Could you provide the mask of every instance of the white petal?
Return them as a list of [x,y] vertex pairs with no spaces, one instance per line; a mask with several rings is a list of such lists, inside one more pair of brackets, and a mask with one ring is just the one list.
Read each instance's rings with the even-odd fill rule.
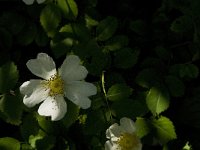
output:
[[106,141],[105,146],[105,150],[111,150],[113,146],[111,142],[110,141]]
[[49,79],[52,75],[56,74],[56,67],[54,62],[53,59],[46,54],[44,53],[40,53],[38,54],[36,59],[32,59],[28,61],[26,65],[27,65],[28,69],[35,75],[42,78],[47,79]]
[[111,141],[115,141],[119,138],[117,137],[121,137],[119,136],[121,135],[123,131],[121,127],[116,123],[112,124],[106,131],[106,136],[107,138],[113,140]]
[[74,81],[69,84],[65,83],[66,85],[65,89],[66,93],[66,97],[69,93],[70,94],[77,95],[75,94],[86,96],[86,97],[94,95],[97,93],[97,89],[95,85],[94,84],[82,81]]
[[41,84],[41,80],[32,80],[28,81],[22,84],[20,88],[20,92],[25,95],[23,99],[23,103],[28,107],[32,107],[41,102],[47,98],[48,94],[49,91]]
[[29,5],[33,4],[34,0],[21,0],[27,5]]
[[120,125],[126,132],[131,133],[135,132],[136,128],[134,123],[131,119],[124,117],[120,119]]
[[136,150],[142,150],[142,143],[139,143],[138,149]]
[[60,73],[61,77],[66,81],[76,81],[85,79],[88,73],[87,69],[84,66],[80,65],[80,60],[78,56],[73,55],[69,55],[69,57],[68,55],[61,66],[60,71]]
[[41,85],[42,80],[36,79],[37,80],[32,80],[24,82],[20,87],[20,92],[25,95],[32,93],[35,88]]
[[91,105],[91,100],[87,97],[74,93],[70,93],[72,94],[68,94],[65,96],[75,104],[82,108],[82,109],[86,109],[90,107]]
[[40,4],[46,1],[44,0],[37,0],[37,3]]
[[52,97],[48,97],[40,106],[38,110],[38,113],[42,116],[51,116],[51,120],[53,121],[57,121],[63,118],[65,115],[67,111],[67,105],[63,97],[64,96],[58,95],[60,96],[56,96],[55,99]]
[[84,109],[86,109],[90,107],[91,105],[91,101],[88,97],[88,96],[95,95],[97,91],[96,87],[93,84],[81,81],[75,81],[70,84],[71,85],[66,85],[65,94],[66,97],[74,103]]

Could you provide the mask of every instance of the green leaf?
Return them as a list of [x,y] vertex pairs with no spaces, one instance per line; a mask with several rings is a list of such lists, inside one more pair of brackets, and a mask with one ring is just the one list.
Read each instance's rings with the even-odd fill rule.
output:
[[12,35],[9,33],[11,32],[9,32],[5,29],[4,28],[0,28],[0,41],[1,49],[6,50],[11,48],[12,46],[12,41],[13,43],[12,39]]
[[35,116],[35,114],[27,114],[29,115],[25,115],[23,118],[23,123],[20,127],[21,134],[24,140],[28,141],[29,140],[29,136],[32,135],[37,135],[39,131],[40,128],[37,120]]
[[98,135],[102,132],[105,132],[106,128],[106,124],[104,123],[106,123],[105,116],[104,112],[100,110],[93,110],[95,111],[90,111],[87,116],[86,122],[84,128],[84,133],[87,135],[94,135],[94,134]]
[[149,123],[145,118],[137,117],[135,124],[136,126],[136,132],[138,137],[141,138],[148,134],[150,131],[150,127]]
[[22,148],[19,150],[34,150],[34,148],[32,147],[30,147],[32,146],[26,143],[22,143],[20,148]]
[[153,126],[155,129],[155,134],[157,139],[161,144],[165,144],[171,140],[178,138],[176,136],[176,134],[173,123],[170,121],[171,120],[163,116],[162,116],[158,119],[153,119],[151,122]]
[[[96,49],[90,52],[92,56],[90,61],[86,63],[86,67],[90,73],[91,74],[96,75],[100,75],[102,72],[104,70],[109,67],[109,66],[111,62],[110,62],[111,60],[110,55],[108,55],[102,52],[100,48],[99,50],[99,47],[96,47]],[[95,46],[94,44],[93,46]]]
[[157,46],[155,49],[156,54],[162,59],[165,60],[169,60],[171,56],[171,54],[169,50],[162,46]]
[[142,116],[143,115],[148,112],[147,106],[141,102],[137,100],[127,99],[122,99],[118,101],[116,101],[111,105],[112,113],[113,115],[118,117],[121,118],[125,116],[130,117]]
[[151,87],[156,85],[160,83],[161,82],[160,71],[159,73],[156,69],[152,68],[149,68],[145,69],[139,72],[135,79],[135,82],[142,87],[147,88],[151,88]]
[[4,94],[2,98],[0,100],[0,109],[3,113],[4,114],[4,118],[3,119],[8,123],[14,124],[15,125],[19,125],[21,122],[22,111],[23,111],[22,109],[23,105],[19,92],[15,93],[12,94],[14,95],[8,94]]
[[180,33],[190,32],[191,31],[192,33],[193,29],[193,21],[191,17],[187,15],[183,15],[185,16],[182,16],[178,18],[175,19],[172,23],[170,29],[175,32]]
[[134,20],[136,21],[131,21],[130,25],[130,29],[136,33],[140,35],[144,35],[146,31],[144,30],[146,30],[145,27],[145,22],[142,20]]
[[80,111],[79,107],[70,101],[67,101],[67,112],[64,118],[61,120],[65,128],[69,128],[78,118],[79,114],[79,109]]
[[86,13],[85,18],[86,25],[89,29],[92,28],[93,26],[97,26],[99,22],[87,14]]
[[57,27],[58,27],[61,20],[61,15],[60,10],[57,6],[53,4],[50,4],[46,6],[42,11],[40,17],[40,22],[42,26],[47,33],[49,37],[53,37],[56,31]]
[[193,64],[185,64],[181,66],[180,70],[179,74],[180,72],[180,77],[183,78],[185,77],[188,78],[186,77],[191,78],[197,78],[199,73],[199,70],[197,66]]
[[70,34],[69,33],[73,34],[73,37],[80,41],[87,42],[90,38],[90,33],[89,31],[84,24],[73,23],[69,25],[68,24],[64,26],[60,29],[60,32],[66,33]]
[[115,36],[105,43],[105,47],[104,47],[106,50],[113,51],[123,48],[123,47],[128,45],[129,40],[127,36],[121,35],[117,35],[119,36]]
[[123,76],[122,75],[122,74],[114,72],[109,72],[108,74],[107,72],[105,77],[106,83],[106,87],[110,87],[114,84],[118,83],[123,84],[127,83],[126,82]]
[[9,137],[2,137],[4,138],[0,138],[0,149],[3,150],[20,150],[20,142],[17,140],[13,138]]
[[40,116],[39,113],[36,117],[39,125],[42,130],[49,134],[53,134],[57,131],[54,130],[56,130],[56,126],[54,126],[53,122],[51,120],[47,120],[46,117],[42,116]]
[[37,29],[35,23],[30,21],[27,21],[25,26],[20,32],[17,37],[17,39],[18,43],[24,46],[31,44],[34,40],[36,36],[37,32]]
[[0,69],[0,93],[4,93],[12,89],[16,85],[18,78],[18,73],[17,66],[12,62],[7,62],[7,63],[1,66]]
[[113,55],[115,56],[114,61],[116,67],[118,68],[122,68],[124,69],[133,67],[137,62],[139,54],[140,51],[138,49],[124,48],[119,50]]
[[14,35],[15,35],[19,34],[21,30],[25,27],[25,22],[26,22],[25,18],[21,15],[15,12],[16,13],[12,12],[5,12],[0,18],[0,25],[6,27],[8,31],[9,31]]
[[149,109],[152,113],[154,115],[158,115],[162,112],[166,110],[169,106],[170,101],[169,99],[169,95],[168,91],[164,88],[160,86],[161,87],[152,87],[149,91],[146,98],[146,102]]
[[47,35],[44,30],[40,27],[39,26],[37,33],[36,38],[35,36],[35,41],[38,46],[46,46],[49,41],[49,39]]
[[177,97],[183,96],[183,95],[185,91],[185,86],[182,81],[178,78],[174,76],[168,75],[170,76],[166,76],[165,79],[165,81],[168,87],[169,91],[170,92],[172,96]]
[[128,86],[124,84],[116,84],[112,86],[108,89],[107,98],[111,101],[117,101],[119,100],[128,98],[132,93],[132,89]]
[[73,0],[57,0],[58,7],[59,7],[63,14],[63,17],[68,19],[71,20],[75,20],[78,14],[78,8],[76,2]]
[[70,52],[73,45],[74,40],[71,38],[66,38],[64,39],[63,39],[58,42],[57,42],[53,40],[51,40],[50,45],[54,55],[55,55],[56,58],[58,58],[67,54],[67,52]]
[[37,134],[35,135],[30,135],[29,137],[29,141],[30,145],[34,148],[38,148],[37,147],[36,143],[37,144],[36,142],[39,140],[43,139],[45,136],[45,132],[39,129]]
[[100,22],[96,29],[97,35],[97,39],[100,41],[105,41],[111,37],[112,37],[112,36],[115,32],[118,26],[118,21],[115,17],[109,16],[104,19],[105,20],[100,21]]
[[37,140],[36,143],[36,148],[39,150],[52,150],[53,149],[55,145],[56,139],[54,136],[45,136],[42,138]]

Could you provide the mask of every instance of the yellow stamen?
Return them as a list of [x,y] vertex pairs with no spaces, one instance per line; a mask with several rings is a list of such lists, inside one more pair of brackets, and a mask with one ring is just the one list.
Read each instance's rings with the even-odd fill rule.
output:
[[128,133],[123,133],[119,138],[119,140],[117,142],[119,145],[121,149],[122,150],[135,150],[135,149],[137,150],[139,146],[140,142],[138,137],[134,134]]
[[45,85],[49,90],[50,88],[49,95],[50,96],[55,96],[59,94],[64,94],[64,83],[61,77],[62,76],[60,76],[57,74],[56,74],[52,76],[49,80],[45,81]]

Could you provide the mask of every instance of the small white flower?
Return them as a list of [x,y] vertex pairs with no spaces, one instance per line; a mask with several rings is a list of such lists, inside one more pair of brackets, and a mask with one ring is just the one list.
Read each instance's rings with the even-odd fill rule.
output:
[[90,83],[83,81],[87,77],[88,72],[86,68],[80,64],[80,60],[78,56],[72,55],[67,56],[63,63],[57,72],[55,64],[51,57],[44,53],[39,53],[36,59],[32,59],[28,61],[26,65],[31,72],[35,75],[44,79],[45,80],[37,79],[33,79],[29,81],[24,82],[20,87],[20,92],[25,95],[23,99],[23,103],[28,107],[32,107],[42,102],[43,103],[39,106],[38,113],[43,116],[51,116],[51,121],[56,121],[62,119],[67,111],[67,105],[64,99],[64,95],[66,97],[74,103],[84,109],[90,108],[91,102],[88,97],[97,93],[96,86]]
[[119,125],[116,123],[110,126],[106,131],[106,136],[109,140],[105,142],[105,150],[142,150],[142,145],[140,139],[137,137],[136,132],[136,128],[134,122],[130,119],[125,117],[120,119],[120,125]]
[[[35,0],[21,0],[27,5],[32,5],[33,4]],[[36,0],[38,4],[40,4],[46,1],[47,0]]]

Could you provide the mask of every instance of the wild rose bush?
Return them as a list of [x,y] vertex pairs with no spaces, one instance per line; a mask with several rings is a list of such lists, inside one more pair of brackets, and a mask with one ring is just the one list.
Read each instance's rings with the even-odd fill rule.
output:
[[127,150],[183,150],[200,149],[199,139],[200,127],[200,87],[199,82],[200,38],[200,0],[190,0],[170,0],[152,1],[144,0],[140,1],[132,0],[14,0],[0,0],[0,112],[0,150],[7,150]]

